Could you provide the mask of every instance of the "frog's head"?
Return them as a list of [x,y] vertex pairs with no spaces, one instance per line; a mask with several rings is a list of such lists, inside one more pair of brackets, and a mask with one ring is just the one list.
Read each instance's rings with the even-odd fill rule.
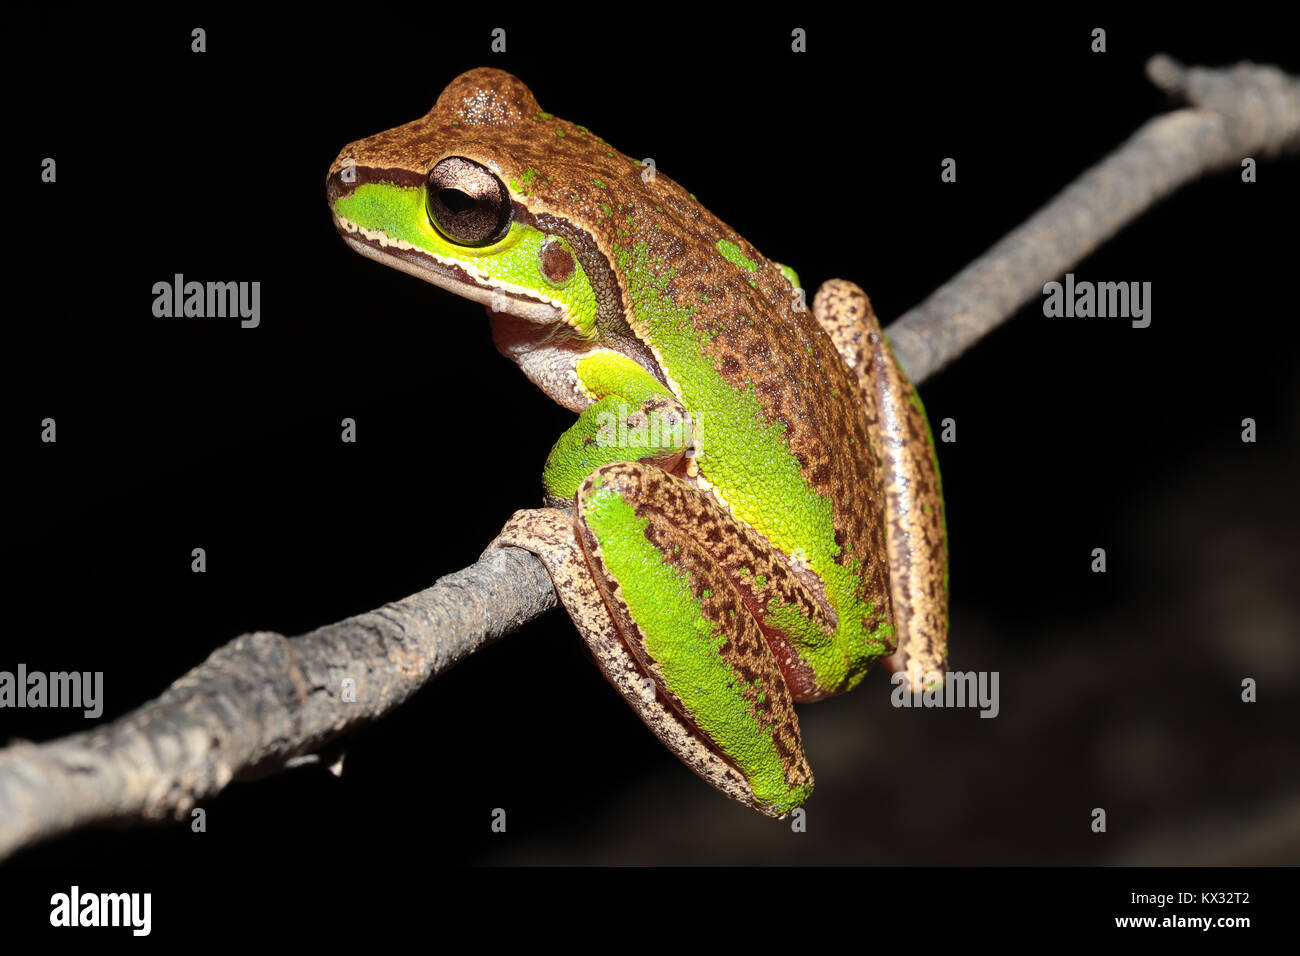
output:
[[347,145],[332,165],[327,178],[328,201],[338,230],[356,251],[501,312],[587,340],[599,338],[598,326],[617,321],[622,312],[611,252],[617,238],[611,185],[619,183],[625,193],[640,186],[640,166],[583,128],[544,113],[522,81],[498,69],[475,69],[456,78],[422,119]]

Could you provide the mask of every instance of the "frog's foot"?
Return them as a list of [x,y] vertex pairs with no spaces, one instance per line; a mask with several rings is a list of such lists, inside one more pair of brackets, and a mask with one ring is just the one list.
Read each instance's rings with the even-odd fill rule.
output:
[[572,507],[574,495],[582,481],[597,467],[614,462],[635,461],[651,462],[666,471],[682,470],[691,437],[688,415],[676,398],[653,395],[631,404],[621,395],[612,395],[597,400],[580,414],[577,420],[560,438],[552,448],[542,473],[547,505],[566,510]]
[[753,789],[740,771],[703,740],[692,723],[672,708],[658,691],[654,680],[646,675],[621,638],[579,546],[572,515],[554,508],[517,511],[486,550],[512,545],[535,554],[547,568],[560,599],[587,644],[599,669],[659,740],[699,776],[731,798],[756,808]]
[[832,279],[821,286],[814,299],[813,311],[845,362],[857,377],[874,443],[883,464],[891,589],[899,648],[885,663],[892,671],[907,671],[915,689],[931,682],[927,675],[945,673],[948,613],[947,545],[940,479],[933,441],[921,400],[895,360],[865,292],[853,282]]
[[[703,779],[736,800],[767,816],[782,817],[804,802],[812,791],[812,775],[805,758],[790,691],[774,652],[742,593],[749,588],[732,582],[728,562],[711,552],[724,548],[728,557],[742,563],[754,533],[740,526],[711,499],[682,480],[652,466],[626,462],[597,469],[579,488],[572,516],[553,509],[518,512],[490,547],[514,545],[536,553],[547,567],[563,602],[604,674],[663,743]],[[763,567],[761,554],[749,566]]]
[[694,439],[692,421],[680,401],[648,372],[625,355],[600,350],[584,357],[575,364],[576,379],[592,401],[553,446],[542,474],[547,505],[565,510],[572,508],[575,493],[585,478],[600,466],[614,462],[635,461],[650,462],[667,471],[682,471]]

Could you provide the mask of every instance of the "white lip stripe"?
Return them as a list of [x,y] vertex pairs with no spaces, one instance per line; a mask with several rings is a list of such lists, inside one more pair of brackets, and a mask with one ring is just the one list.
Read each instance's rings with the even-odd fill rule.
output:
[[[351,247],[365,256],[486,306],[496,305],[497,293],[505,293],[506,312],[537,323],[550,323],[558,320],[576,328],[576,324],[563,301],[539,294],[535,290],[499,280],[466,261],[437,254],[403,239],[393,239],[380,230],[369,230],[344,217],[335,215],[340,228],[353,235],[343,237]],[[391,249],[413,252],[438,264],[459,269],[468,275],[468,282],[433,271],[426,271],[399,257],[384,254],[380,249]]]

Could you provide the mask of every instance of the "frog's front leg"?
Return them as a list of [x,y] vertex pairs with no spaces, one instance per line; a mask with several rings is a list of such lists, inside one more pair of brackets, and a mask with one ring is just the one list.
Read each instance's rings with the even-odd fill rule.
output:
[[575,361],[574,370],[580,389],[592,403],[580,413],[576,422],[561,436],[550,452],[543,474],[547,505],[568,510],[582,481],[594,470],[602,465],[623,461],[648,461],[669,472],[681,466],[692,440],[690,419],[675,395],[633,360],[616,352],[599,351]]
[[769,588],[781,600],[806,601],[794,576],[775,570],[780,562],[763,541],[687,482],[650,465],[623,463],[599,468],[579,487],[572,516],[552,509],[517,513],[490,547],[513,545],[536,553],[550,571],[556,589],[603,673],[665,745],[702,778],[735,799],[768,816],[783,816],[806,800],[813,787],[786,678],[760,623]]
[[832,279],[821,286],[814,299],[813,313],[832,339],[843,360],[857,376],[875,447],[883,468],[890,575],[898,650],[885,661],[890,670],[907,672],[924,684],[926,674],[945,673],[948,615],[947,545],[941,484],[933,440],[920,398],[895,360],[865,292],[853,282]]

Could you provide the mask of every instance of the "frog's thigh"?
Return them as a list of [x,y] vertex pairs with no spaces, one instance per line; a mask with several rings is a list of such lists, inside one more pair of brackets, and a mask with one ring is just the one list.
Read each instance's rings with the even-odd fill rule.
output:
[[885,663],[893,672],[902,670],[921,675],[945,672],[948,615],[947,548],[942,494],[933,441],[919,396],[896,363],[866,294],[855,283],[833,279],[823,284],[814,298],[813,313],[830,336],[843,359],[857,377],[872,433],[884,467],[886,499],[887,545],[889,550],[891,589],[899,647]]
[[812,777],[803,752],[797,717],[780,664],[726,565],[739,555],[714,553],[724,549],[743,550],[746,532],[710,498],[677,477],[645,464],[625,463],[601,467],[579,488],[575,521],[582,548],[624,644],[673,710],[685,717],[742,774],[753,794],[746,802],[767,815],[782,816],[805,801],[812,788]]
[[753,806],[753,789],[739,771],[699,738],[690,724],[666,703],[628,650],[616,628],[576,538],[573,515],[551,508],[517,511],[486,551],[512,545],[537,555],[550,574],[559,598],[589,647],[600,670],[665,746],[702,778],[732,798]]

